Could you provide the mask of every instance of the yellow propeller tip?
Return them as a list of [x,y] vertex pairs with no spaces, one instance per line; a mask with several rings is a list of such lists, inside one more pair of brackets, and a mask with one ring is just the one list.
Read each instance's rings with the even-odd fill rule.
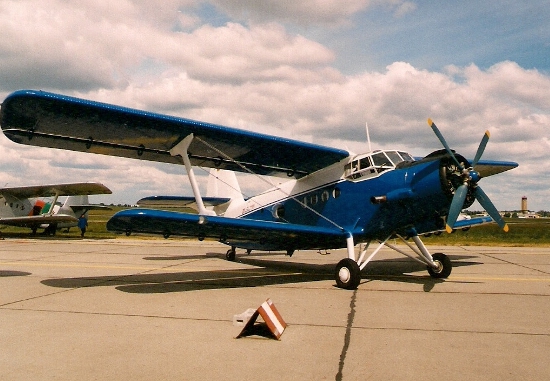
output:
[[446,229],[447,233],[450,233],[448,234],[452,233],[453,230],[452,227],[451,227],[448,225],[446,225]]
[[489,130],[486,130],[485,134],[486,134],[489,139],[490,136],[490,134]]
[[433,124],[433,120],[432,122],[431,118],[427,118],[429,119],[427,121],[429,126],[431,126]]
[[505,224],[505,226],[503,228],[504,232],[508,232],[509,230],[509,228],[507,224]]

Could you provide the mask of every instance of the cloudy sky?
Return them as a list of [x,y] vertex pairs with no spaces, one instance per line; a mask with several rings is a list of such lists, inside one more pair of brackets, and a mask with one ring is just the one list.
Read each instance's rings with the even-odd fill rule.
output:
[[[425,121],[432,117],[455,150],[472,158],[486,128],[492,135],[483,158],[516,161],[521,166],[509,172],[482,180],[480,184],[500,210],[520,209],[521,196],[528,196],[530,210],[550,210],[550,0],[522,2],[500,0],[447,2],[423,0],[323,0],[301,1],[277,0],[166,0],[161,2],[141,0],[85,0],[74,2],[63,0],[0,0],[0,99],[17,89],[40,89],[125,106],[190,118],[347,149],[357,153],[367,150],[365,125],[368,121],[373,148],[398,148],[420,157],[442,147]],[[164,194],[192,194],[183,167],[95,155],[17,145],[0,136],[0,182],[8,186],[77,181],[100,181],[112,189],[114,195],[95,197],[93,202],[132,203],[145,196]]]

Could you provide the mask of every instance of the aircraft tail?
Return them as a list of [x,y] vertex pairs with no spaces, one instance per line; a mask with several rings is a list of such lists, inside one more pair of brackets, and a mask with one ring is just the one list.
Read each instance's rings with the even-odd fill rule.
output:
[[63,205],[63,207],[69,207],[74,206],[87,205],[89,204],[89,200],[88,195],[77,195],[75,196],[67,196],[67,197]]
[[217,215],[226,215],[233,214],[232,210],[236,210],[241,208],[245,201],[243,196],[235,173],[231,171],[216,169],[211,169],[209,175],[206,195],[207,197],[228,198],[231,200],[224,204],[216,206],[214,209]]

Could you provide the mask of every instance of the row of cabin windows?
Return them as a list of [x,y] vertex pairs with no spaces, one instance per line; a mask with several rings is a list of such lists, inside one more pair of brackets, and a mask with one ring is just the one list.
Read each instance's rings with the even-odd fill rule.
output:
[[[308,206],[313,206],[320,202],[327,202],[332,194],[333,199],[340,197],[341,192],[339,188],[334,188],[331,193],[329,190],[324,190],[320,193],[317,192],[306,196],[302,199],[302,207],[305,208]],[[284,219],[285,215],[285,209],[284,205],[280,204],[275,204],[272,209],[272,213],[274,217],[280,219]]]
[[308,206],[314,206],[320,202],[327,202],[331,196],[335,199],[340,196],[341,192],[339,188],[334,188],[331,193],[329,190],[324,190],[320,193],[316,192],[312,194],[305,196],[302,200],[302,205],[304,208]]

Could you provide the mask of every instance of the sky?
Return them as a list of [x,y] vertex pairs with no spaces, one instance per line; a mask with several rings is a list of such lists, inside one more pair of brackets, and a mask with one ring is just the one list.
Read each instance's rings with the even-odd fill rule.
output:
[[[452,148],[466,157],[473,157],[485,130],[492,134],[483,158],[519,162],[517,169],[484,179],[479,183],[500,210],[520,210],[521,196],[527,196],[529,210],[550,210],[550,1],[470,1],[450,2],[414,0],[316,0],[299,2],[286,0],[166,0],[162,2],[139,0],[85,0],[74,2],[63,0],[0,0],[0,99],[19,89],[39,89],[113,104],[225,125],[345,149],[359,154],[368,150],[364,123],[368,123],[372,149],[399,149],[421,157],[442,147],[425,120],[433,119]],[[111,188],[113,195],[91,197],[92,202],[132,204],[142,197],[154,195],[192,195],[184,167],[15,144],[0,134],[0,180],[5,187],[64,182],[98,181]],[[247,196],[264,189],[264,183],[245,177],[239,178]],[[206,178],[198,169],[199,181],[204,190]]]

